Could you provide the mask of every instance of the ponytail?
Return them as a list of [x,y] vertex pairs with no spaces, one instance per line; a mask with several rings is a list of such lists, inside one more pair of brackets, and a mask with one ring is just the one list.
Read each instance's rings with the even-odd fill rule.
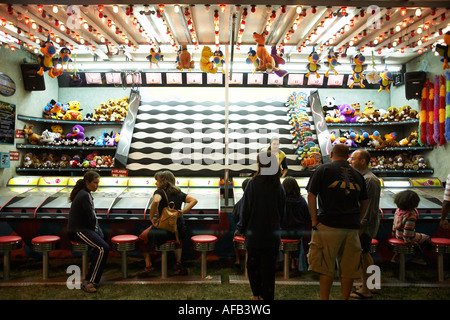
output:
[[97,172],[93,171],[89,171],[87,172],[86,172],[83,178],[77,180],[77,181],[69,197],[69,202],[72,202],[79,191],[85,187],[87,182],[91,182],[95,179],[100,177],[100,176]]

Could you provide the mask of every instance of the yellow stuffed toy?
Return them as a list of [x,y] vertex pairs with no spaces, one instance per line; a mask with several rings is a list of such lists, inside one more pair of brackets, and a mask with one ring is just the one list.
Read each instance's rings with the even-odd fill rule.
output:
[[204,72],[216,74],[218,70],[218,69],[210,59],[214,54],[209,46],[205,46],[202,51],[200,61],[200,70]]
[[68,104],[69,105],[65,115],[64,116],[63,120],[74,120],[81,121],[82,119],[82,115],[80,107],[81,107],[80,103],[77,101],[69,101]]

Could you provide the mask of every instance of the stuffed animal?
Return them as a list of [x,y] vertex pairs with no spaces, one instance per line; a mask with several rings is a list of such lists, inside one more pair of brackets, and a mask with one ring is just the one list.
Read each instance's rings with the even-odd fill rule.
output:
[[325,78],[329,76],[329,71],[333,71],[335,76],[339,74],[335,68],[340,64],[338,61],[338,53],[334,52],[331,49],[326,57],[327,61],[323,63],[328,67],[328,69],[325,74]]
[[400,117],[399,113],[398,108],[394,107],[396,106],[392,106],[388,108],[388,112],[385,118],[387,122],[396,122],[400,121]]
[[283,70],[279,69],[279,65],[285,64],[285,60],[281,57],[284,55],[284,48],[281,49],[280,53],[277,52],[276,46],[272,46],[271,49],[271,55],[274,61],[275,65],[274,72],[277,76],[282,77],[283,77],[289,73],[285,70]]
[[442,56],[441,62],[443,62],[442,70],[443,69],[444,70],[449,68],[449,64],[448,63],[450,59],[450,31],[447,31],[444,36],[444,43],[446,44],[437,44],[436,47],[436,52],[438,52],[440,56]]
[[79,102],[77,101],[69,101],[68,104],[68,109],[65,114],[63,120],[75,120],[80,121],[83,119],[80,106],[81,106]]
[[84,128],[80,125],[76,125],[72,128],[72,132],[67,134],[66,137],[69,139],[74,139],[76,140],[78,145],[82,145],[85,136],[84,132]]
[[48,129],[46,129],[42,132],[40,140],[41,144],[50,145],[54,144],[55,139],[58,140],[62,139],[61,138],[61,134],[59,133],[50,132]]
[[150,55],[149,55],[145,58],[150,61],[150,69],[152,69],[152,66],[154,62],[159,69],[159,67],[158,62],[163,60],[163,55],[161,55],[161,50],[159,47],[157,52],[153,47],[150,50]]
[[404,121],[413,120],[410,118],[410,114],[411,108],[409,105],[404,105],[398,110],[399,120],[400,121]]
[[355,110],[355,116],[361,116],[362,112],[361,114],[360,103],[353,103],[352,105],[351,103],[351,107]]
[[43,42],[42,43],[40,47],[40,52],[43,54],[38,56],[38,60],[40,67],[40,68],[37,73],[41,76],[43,76],[44,71],[48,71],[48,75],[53,78],[55,77],[52,70],[54,66],[54,63],[53,58],[56,54],[56,49],[52,42],[50,40],[50,36],[48,36],[47,41]]
[[187,50],[187,46],[185,45],[181,45],[179,50],[178,51],[176,60],[177,64],[176,68],[182,72],[185,68],[189,71],[195,67],[195,63],[194,60],[191,60],[191,55]]
[[208,46],[204,46],[204,47],[201,54],[200,63],[200,70],[204,72],[215,74],[217,73],[218,69],[210,59],[213,55],[213,53],[210,47]]
[[40,140],[41,136],[33,132],[32,128],[33,130],[34,125],[29,125],[31,126],[25,125],[24,129],[23,130],[24,134],[27,135],[28,141],[30,144],[35,145],[36,145],[40,144]]
[[96,140],[95,145],[98,146],[105,146],[105,135],[107,135],[106,131],[103,131],[103,134]]
[[61,125],[52,125],[51,127],[51,131],[56,134],[59,134],[62,138],[63,134],[63,129]]
[[66,47],[62,47],[59,53],[58,63],[60,63],[64,69],[64,66],[66,66],[66,71],[69,72],[71,71],[69,67],[69,63],[72,62],[71,57],[72,54],[70,49]]
[[319,78],[320,76],[317,71],[320,69],[320,65],[317,63],[319,60],[319,56],[313,47],[313,50],[307,58],[309,62],[306,67],[308,71],[308,73],[304,76],[309,77],[311,73],[312,72],[316,74],[316,78]]
[[259,64],[259,60],[255,50],[254,50],[251,48],[250,47],[248,54],[247,52],[246,64],[251,64],[253,65],[255,69],[254,69],[253,73],[255,73],[257,68],[258,68]]
[[361,88],[365,88],[364,84],[363,83],[363,73],[367,68],[367,64],[364,64],[365,60],[365,57],[360,53],[359,53],[354,56],[353,61],[355,64],[352,65],[352,83],[348,86],[353,89],[354,84],[359,84]]
[[259,59],[259,66],[254,70],[257,71],[263,72],[265,71],[269,73],[271,73],[273,69],[277,71],[273,57],[270,55],[265,47],[265,41],[266,41],[264,32],[260,34],[259,34],[255,32],[253,34],[253,38],[256,42],[257,44],[257,48],[256,52],[257,56]]
[[389,93],[389,87],[392,82],[392,74],[390,71],[386,70],[384,72],[380,73],[380,75],[381,79],[378,82],[380,85],[378,92],[382,92],[380,91],[385,90]]
[[25,168],[30,168],[32,165],[32,159],[33,155],[30,151],[29,153],[25,154],[23,158],[22,165]]
[[323,108],[324,115],[326,122],[334,123],[335,122],[340,122],[339,113],[339,108],[336,104],[336,101],[334,97],[326,97],[325,101],[325,105],[321,108]]
[[223,69],[224,65],[225,62],[223,58],[224,58],[224,55],[222,51],[218,49],[218,50],[215,51],[213,57],[213,63],[219,68],[221,68],[223,74],[224,72],[225,74],[224,67]]
[[349,123],[358,122],[356,121],[360,118],[354,115],[355,111],[351,106],[347,104],[344,104],[339,106],[339,113],[340,121],[343,122],[351,122]]

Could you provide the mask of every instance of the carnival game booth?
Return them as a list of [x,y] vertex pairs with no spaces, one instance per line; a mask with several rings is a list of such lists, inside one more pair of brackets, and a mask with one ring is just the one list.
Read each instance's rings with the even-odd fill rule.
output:
[[[23,238],[25,255],[32,255],[31,244],[31,238],[45,234],[61,236],[60,253],[62,257],[70,256],[70,242],[67,237],[67,221],[70,209],[69,195],[79,177],[26,177],[22,176],[9,179],[7,186],[0,189],[0,235],[18,234]],[[114,235],[127,234],[138,235],[150,225],[149,216],[149,210],[156,188],[154,178],[138,177],[102,177],[97,191],[92,194],[99,223],[108,242]],[[220,205],[220,178],[177,178],[176,183],[182,191],[196,198],[198,203],[194,210],[184,216],[188,230],[195,234],[211,229],[210,233],[217,233],[221,226]],[[186,248],[190,248],[188,243]]]

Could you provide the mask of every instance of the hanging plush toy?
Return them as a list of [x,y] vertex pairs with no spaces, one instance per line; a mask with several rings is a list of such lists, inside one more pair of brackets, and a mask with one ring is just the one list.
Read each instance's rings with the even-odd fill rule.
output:
[[385,90],[389,93],[390,92],[389,89],[390,85],[392,82],[392,74],[390,71],[386,70],[384,72],[380,73],[380,77],[381,77],[378,82],[380,85],[378,92]]
[[204,47],[201,54],[200,63],[200,69],[201,71],[214,74],[217,73],[218,69],[210,59],[213,55],[213,53],[210,47],[208,46],[204,46]]
[[224,56],[223,52],[219,49],[217,49],[214,53],[213,63],[219,68],[221,68],[223,74],[224,72],[225,74],[224,67],[223,69],[225,61],[224,62],[224,58],[223,60]]
[[311,73],[311,72],[315,73],[317,78],[321,77],[320,76],[317,71],[320,69],[320,65],[316,63],[319,61],[319,56],[315,50],[315,48],[313,48],[313,50],[307,58],[309,62],[306,67],[308,71],[308,72],[305,77],[309,77]]
[[439,94],[440,93],[439,86],[439,76],[437,75],[435,76],[434,89],[434,112],[433,110],[434,118],[434,130],[433,139],[435,144],[439,144],[440,127],[439,122]]
[[186,45],[181,45],[179,50],[178,50],[176,62],[177,64],[176,68],[181,71],[185,70],[183,69],[188,69],[188,71],[190,71],[195,67],[195,63],[194,60],[191,60],[191,55],[188,51]]
[[150,61],[150,68],[151,70],[152,66],[154,62],[159,69],[159,67],[158,62],[163,60],[163,55],[161,55],[161,50],[159,47],[157,52],[153,47],[150,50],[150,55],[149,55],[145,58]]
[[275,64],[274,72],[277,76],[282,77],[284,77],[288,72],[285,70],[283,70],[279,69],[279,65],[284,64],[285,64],[285,60],[281,57],[284,55],[284,48],[281,49],[280,53],[277,52],[276,46],[272,46],[271,49],[271,55],[274,60]]
[[443,76],[441,74],[440,78],[440,82],[439,99],[439,146],[445,145],[446,141],[445,134],[446,130],[445,126],[446,120],[446,104],[445,100],[446,90],[445,80]]
[[445,137],[447,141],[450,141],[450,72],[446,71],[446,99],[445,118]]
[[444,43],[446,44],[437,44],[436,46],[436,50],[439,54],[440,55],[444,58],[440,61],[444,63],[443,64],[442,70],[450,68],[448,63],[450,59],[450,31],[447,31],[445,35],[444,36]]
[[259,65],[257,69],[255,71],[266,72],[270,73],[274,70],[278,70],[279,69],[275,67],[275,63],[273,57],[270,55],[265,47],[265,41],[266,41],[264,32],[260,34],[259,34],[255,32],[253,34],[253,38],[257,44],[257,48],[256,52],[257,56],[259,59]]
[[338,73],[335,68],[340,64],[338,61],[338,53],[336,53],[331,50],[330,50],[327,56],[327,62],[324,62],[324,63],[328,68],[328,69],[325,74],[325,78],[329,76],[329,71],[333,71],[335,76],[339,74]]
[[363,72],[367,69],[367,65],[363,63],[365,62],[365,57],[360,53],[359,53],[354,56],[353,60],[355,64],[352,65],[352,83],[348,86],[353,89],[354,84],[359,84],[361,88],[365,88],[364,84],[363,83]]
[[247,54],[246,64],[251,64],[253,65],[255,69],[253,72],[254,73],[256,72],[256,68],[258,68],[259,64],[259,60],[257,56],[256,51],[251,48],[250,48],[248,53]]
[[42,76],[45,71],[48,71],[49,76],[53,78],[55,77],[52,70],[54,66],[54,64],[53,57],[54,57],[56,53],[56,49],[52,42],[50,41],[50,37],[49,35],[47,41],[43,42],[41,45],[40,52],[43,54],[38,56],[38,60],[40,67],[39,71],[36,73]]
[[70,49],[66,47],[64,47],[60,49],[58,61],[64,68],[64,66],[66,67],[66,71],[69,72],[71,71],[69,67],[69,63],[72,62],[71,57],[72,54]]
[[422,95],[421,106],[419,122],[419,138],[418,143],[422,146],[426,144],[427,122],[427,111],[428,89],[428,83],[426,82],[422,90]]

